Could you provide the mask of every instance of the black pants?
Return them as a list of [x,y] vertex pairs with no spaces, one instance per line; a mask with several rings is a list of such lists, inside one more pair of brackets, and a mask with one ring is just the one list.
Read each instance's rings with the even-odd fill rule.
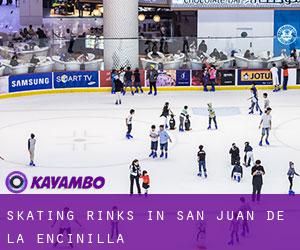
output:
[[134,194],[133,193],[134,182],[136,182],[137,190],[138,190],[138,194],[141,194],[141,189],[139,181],[139,177],[138,176],[130,175],[130,194]]
[[127,124],[127,134],[131,134],[132,128],[132,124]]
[[217,128],[217,125],[216,116],[212,118],[210,116],[209,118],[209,127],[211,127],[211,125],[212,119],[216,128]]
[[247,219],[246,221],[245,219],[242,223],[242,235],[245,236],[247,235],[245,234],[249,234],[249,227]]
[[293,184],[293,177],[289,176],[288,179],[290,183],[290,190],[292,190]]
[[150,82],[150,91],[152,94],[153,87],[154,89],[155,94],[157,92],[156,81],[154,82]]
[[112,229],[111,227],[111,239],[115,238],[114,237],[114,235],[117,239],[118,238],[119,232],[118,221],[113,221],[111,225]]
[[253,184],[253,188],[252,201],[255,202],[255,200],[260,201],[260,197],[262,186],[262,184]]

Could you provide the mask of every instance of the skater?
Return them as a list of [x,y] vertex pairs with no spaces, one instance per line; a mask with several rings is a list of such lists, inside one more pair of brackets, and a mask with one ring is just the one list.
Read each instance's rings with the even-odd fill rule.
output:
[[[241,204],[241,206],[239,210],[243,213],[244,218],[247,218],[247,213],[252,211],[252,210],[249,204],[247,203],[245,198],[243,197],[240,198]],[[242,234],[240,234],[244,237],[246,237],[246,235],[250,233],[248,222],[248,220],[242,220]]]
[[234,214],[234,218],[231,222],[230,225],[230,229],[229,229],[231,233],[230,236],[231,234],[231,239],[228,243],[228,245],[234,245],[234,241],[236,240],[236,243],[239,243],[239,234],[240,222],[238,218],[238,214],[236,211]]
[[132,127],[132,123],[133,115],[135,114],[135,110],[133,108],[132,110],[131,108],[130,113],[126,119],[126,123],[127,129],[126,137],[127,139],[131,139],[134,137],[131,135]]
[[[124,67],[121,67],[118,73],[120,81],[122,82],[123,86],[125,86],[125,73],[126,73],[124,69]],[[124,96],[124,88],[122,92]]]
[[295,194],[293,190],[292,191],[293,185],[293,180],[295,175],[298,176],[299,176],[298,172],[297,174],[294,167],[294,163],[293,162],[289,162],[289,169],[287,175],[288,175],[288,179],[290,184],[289,191],[289,195],[293,195]]
[[131,196],[133,194],[134,182],[136,183],[136,187],[137,187],[138,194],[141,194],[141,189],[139,181],[141,174],[141,170],[139,164],[139,162],[136,158],[132,163],[130,167],[130,192]]
[[157,94],[157,89],[156,84],[158,76],[158,72],[157,71],[154,67],[154,65],[152,65],[151,64],[150,69],[147,73],[147,78],[149,81],[150,86],[150,90],[148,94],[149,95],[151,95],[154,88],[154,96],[158,95]]
[[123,91],[123,84],[120,80],[118,75],[115,75],[114,84],[114,92],[116,96],[116,100],[115,104],[118,105],[122,104],[121,103],[121,94]]
[[117,240],[119,233],[119,222],[117,214],[118,214],[118,209],[115,205],[112,209],[113,213],[113,218],[111,220],[111,233],[110,238],[113,239],[114,239],[114,235]]
[[253,189],[252,197],[252,201],[255,202],[255,200],[260,201],[260,196],[263,183],[263,175],[265,175],[265,171],[263,166],[261,166],[261,162],[262,161],[258,160],[255,162],[255,166],[252,167],[251,173],[253,177],[252,181]]
[[176,122],[174,117],[176,116],[173,114],[171,114],[170,117],[171,117],[169,122],[169,126],[170,130],[175,130],[176,128]]
[[236,161],[231,174],[231,178],[235,181],[237,181],[239,184],[240,182],[243,177],[243,170],[242,166],[241,166],[239,161]]
[[151,141],[151,152],[149,156],[150,157],[157,158],[158,141],[159,136],[157,131],[156,130],[156,126],[154,125],[151,126],[150,135],[149,134]]
[[207,106],[208,104],[209,120],[209,125],[207,129],[210,130],[211,128],[211,121],[213,120],[215,127],[216,131],[218,128],[216,118],[215,110],[213,108],[212,103],[208,103]]
[[209,77],[210,79],[209,73],[207,67],[205,67],[203,73],[202,78],[203,80],[204,92],[207,92],[208,91],[207,87],[209,83]]
[[34,159],[35,153],[35,149],[36,141],[35,136],[33,133],[30,136],[29,140],[28,138],[28,149],[30,157],[30,164],[28,165],[32,166],[35,166]]
[[160,116],[160,117],[164,117],[165,121],[164,122],[165,128],[168,129],[168,118],[170,115],[170,114],[172,115],[173,113],[169,107],[169,102],[166,102],[163,108],[162,113]]
[[179,119],[180,121],[179,130],[180,132],[184,132],[184,122],[186,118],[187,115],[188,117],[188,106],[184,106],[183,110],[181,111]]
[[124,75],[124,82],[125,80],[123,95],[127,94],[126,93],[127,86],[128,87],[130,87],[131,93],[133,96],[134,94],[132,86],[132,79],[133,75],[131,69],[131,67],[127,67],[127,69]]
[[266,93],[263,94],[264,102],[264,109],[266,112],[267,108],[270,108],[270,102],[268,98],[268,94]]
[[143,180],[142,186],[145,192],[146,193],[144,193],[147,198],[148,192],[149,187],[150,189],[150,178],[147,171],[145,169],[142,173],[142,176],[140,178],[144,179]]
[[249,142],[245,142],[245,146],[244,150],[245,154],[244,159],[244,164],[246,167],[250,167],[252,163],[253,165],[254,163],[253,148],[251,147]]
[[209,75],[211,86],[211,91],[213,92],[215,91],[216,77],[217,71],[215,66],[213,65],[212,65],[209,70]]
[[256,108],[256,111],[259,111],[261,116],[263,112],[262,111],[259,105],[258,98],[258,94],[257,89],[255,85],[256,84],[253,84],[250,90],[251,92],[251,97],[248,99],[251,100],[251,107],[249,109],[249,114],[253,114],[254,112],[254,108]]
[[202,175],[202,169],[204,173],[204,177],[207,178],[206,161],[206,153],[203,149],[204,147],[205,146],[201,145],[199,146],[199,150],[197,154],[199,170],[199,173],[197,174],[200,178]]
[[283,67],[283,90],[286,91],[287,89],[288,82],[289,78],[289,74],[288,65],[285,64]]
[[111,74],[112,89],[111,92],[113,94],[115,94],[115,80],[117,75],[118,75],[116,70],[114,69],[112,69]]
[[167,159],[168,157],[168,142],[172,143],[172,141],[169,135],[165,129],[164,130],[164,125],[160,125],[159,129],[160,147],[161,151],[160,158],[166,157],[164,158]]
[[236,163],[237,162],[241,161],[240,160],[240,151],[238,147],[237,147],[235,143],[233,143],[231,148],[229,152],[229,153],[231,156],[231,164],[233,167]]
[[277,92],[280,91],[280,85],[278,71],[279,73],[278,69],[279,68],[277,68],[275,63],[272,64],[272,69],[271,67],[270,71],[272,74],[272,80],[274,87],[274,88],[273,92]]
[[185,130],[188,131],[193,130],[191,128],[191,124],[190,117],[191,116],[187,115],[185,121],[184,126],[185,124]]
[[139,89],[142,94],[143,92],[143,90],[141,84],[141,79],[140,72],[138,68],[136,68],[133,75],[134,79],[134,86],[136,90],[135,89],[135,93],[139,93]]
[[262,127],[262,134],[261,139],[259,143],[259,146],[262,146],[263,140],[265,136],[267,136],[266,137],[265,141],[267,145],[271,145],[270,144],[268,140],[270,131],[272,127],[272,121],[271,123],[272,118],[271,113],[272,109],[271,108],[267,108],[264,115],[263,114],[259,127],[260,130]]

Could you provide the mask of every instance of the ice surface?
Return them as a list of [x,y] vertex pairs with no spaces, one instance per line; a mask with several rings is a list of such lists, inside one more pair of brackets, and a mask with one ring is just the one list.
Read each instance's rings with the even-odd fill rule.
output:
[[[250,93],[246,91],[224,91],[214,93],[192,92],[162,92],[156,97],[144,94],[134,96],[126,95],[121,106],[114,105],[114,96],[107,93],[80,93],[33,96],[1,100],[0,111],[1,116],[0,131],[0,155],[6,159],[0,162],[0,180],[3,184],[7,174],[14,170],[21,170],[29,176],[43,175],[63,176],[100,175],[106,177],[106,186],[99,193],[129,193],[129,165],[134,158],[139,159],[142,169],[148,170],[151,180],[150,193],[252,193],[250,168],[244,168],[245,175],[241,183],[233,182],[230,178],[231,171],[229,149],[234,141],[243,152],[244,141],[249,141],[254,148],[255,159],[260,159],[266,171],[262,193],[288,193],[287,169],[289,160],[295,161],[296,170],[300,171],[300,143],[299,139],[300,111],[299,91],[292,91],[276,93],[268,92],[273,110],[273,127],[270,138],[271,146],[258,147],[260,132],[259,127],[260,115],[248,115],[249,97]],[[178,125],[179,113],[184,105],[188,105],[192,123],[192,131],[181,133],[174,131],[170,132],[173,142],[170,146],[169,159],[148,159],[150,143],[148,136],[151,124],[162,124],[160,116],[163,105],[166,101],[170,102],[170,107],[176,115],[177,127]],[[197,177],[198,168],[196,155],[200,144],[204,144],[207,155],[208,180]],[[31,132],[36,134],[37,139],[36,152],[37,167],[33,168],[28,166],[27,140]],[[212,102],[217,114],[219,130],[207,131],[206,104]],[[125,118],[132,107],[137,111],[133,121],[133,140],[129,141],[125,138],[126,129]],[[295,177],[294,191],[300,190],[300,178]],[[1,193],[7,193],[4,183],[1,188]],[[47,193],[51,192],[64,193],[65,191],[38,191]],[[26,193],[35,193],[27,189]]]

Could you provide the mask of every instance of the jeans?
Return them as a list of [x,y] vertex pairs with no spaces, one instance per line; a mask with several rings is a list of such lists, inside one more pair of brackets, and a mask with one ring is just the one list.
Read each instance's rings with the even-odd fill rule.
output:
[[204,161],[199,161],[199,173],[202,173],[202,168],[203,170],[203,171],[205,174],[207,170],[206,169],[206,162]]
[[131,134],[132,128],[132,124],[127,124],[127,134]]

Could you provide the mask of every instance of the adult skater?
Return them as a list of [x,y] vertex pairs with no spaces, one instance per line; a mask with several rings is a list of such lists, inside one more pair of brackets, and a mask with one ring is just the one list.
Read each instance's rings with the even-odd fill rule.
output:
[[146,197],[148,194],[148,190],[150,187],[150,178],[147,171],[145,169],[142,173],[142,176],[140,177],[143,181],[142,186],[144,190],[145,193],[144,193]]
[[136,68],[133,75],[134,75],[134,86],[136,90],[135,89],[135,93],[139,93],[139,89],[142,94],[143,92],[143,90],[141,84],[141,79],[140,70],[137,68]]
[[214,92],[215,90],[216,79],[217,73],[216,67],[213,65],[212,64],[209,70],[209,75],[211,87],[211,91]]
[[132,86],[132,80],[133,74],[131,70],[131,67],[127,67],[127,68],[124,75],[124,82],[125,80],[123,95],[127,94],[126,93],[127,86],[128,87],[130,87],[131,93],[133,96],[134,94]]
[[141,194],[141,189],[139,181],[141,174],[141,170],[139,165],[139,161],[136,159],[135,159],[130,166],[130,192],[131,196],[133,194],[134,182],[136,183],[136,187],[137,187],[138,194]]
[[35,153],[35,149],[36,141],[35,136],[33,133],[30,136],[29,140],[28,138],[28,150],[30,158],[30,164],[28,165],[32,166],[35,166],[34,159]]
[[150,90],[148,94],[149,95],[151,95],[154,88],[154,94],[156,97],[157,93],[157,89],[156,84],[158,76],[158,73],[153,64],[152,66],[151,64],[149,72],[148,70],[147,73],[147,78],[149,82],[150,86]]
[[266,93],[263,94],[264,102],[264,109],[266,112],[267,108],[271,107],[270,106],[270,100],[268,98],[268,94]]
[[199,171],[197,175],[200,177],[202,177],[202,171],[203,169],[204,177],[207,178],[206,159],[206,153],[203,149],[204,147],[205,146],[201,145],[199,146],[199,150],[197,154],[198,162]]
[[234,214],[234,218],[230,223],[230,236],[231,240],[228,243],[228,245],[234,245],[235,241],[237,242],[235,243],[239,243],[239,236],[240,224],[240,220],[238,218],[238,214],[236,211]]
[[231,177],[233,180],[238,182],[239,183],[243,177],[243,170],[242,166],[241,166],[239,161],[236,161],[233,168],[231,175]]
[[251,92],[251,97],[248,99],[251,100],[251,105],[249,109],[249,114],[253,114],[254,113],[254,109],[255,107],[256,111],[259,111],[261,116],[263,112],[262,111],[259,105],[258,98],[258,92],[256,87],[255,84],[253,84],[250,90]]
[[231,156],[231,164],[233,167],[236,163],[237,162],[241,161],[240,160],[240,151],[238,147],[237,147],[235,143],[233,143],[231,148],[230,149],[229,153]]
[[188,114],[188,106],[184,106],[183,110],[181,111],[179,119],[180,123],[179,126],[179,130],[180,132],[184,132],[184,122],[186,118],[186,117]]
[[[241,197],[240,200],[241,202],[241,206],[239,210],[240,211],[243,213],[244,218],[247,218],[247,213],[252,211],[252,210],[249,204],[247,203],[245,198],[243,197]],[[248,220],[242,220],[242,231],[241,235],[244,237],[248,234],[250,233],[248,222]]]
[[157,131],[156,130],[156,126],[154,125],[151,126],[150,135],[149,134],[151,141],[151,152],[149,156],[150,157],[157,158],[157,154],[158,144],[159,135]]
[[267,108],[264,115],[263,114],[259,127],[260,130],[262,127],[262,134],[261,139],[259,143],[260,146],[262,146],[263,140],[265,136],[267,136],[266,137],[265,141],[267,145],[271,145],[270,144],[268,140],[270,131],[272,127],[272,118],[271,113],[272,109],[271,108]]
[[119,233],[119,224],[118,226],[119,222],[118,217],[117,213],[118,215],[118,210],[117,206],[115,206],[112,208],[113,214],[113,218],[111,220],[111,233],[110,238],[113,239],[114,239],[114,236],[117,240]]
[[253,202],[257,201],[255,200],[260,201],[260,196],[263,183],[263,175],[265,175],[265,171],[263,166],[261,166],[261,162],[262,161],[258,160],[255,162],[255,166],[252,167],[251,173],[253,177],[252,182],[253,187],[252,200]]
[[170,108],[169,106],[169,102],[166,102],[163,108],[162,113],[160,116],[160,117],[164,117],[165,121],[164,122],[165,128],[168,129],[168,118],[172,113],[173,115],[173,113]]
[[127,130],[126,137],[127,139],[131,139],[134,137],[131,135],[132,127],[132,123],[133,115],[135,114],[135,110],[133,109],[131,109],[129,114],[127,118],[126,117],[126,122]]
[[111,78],[112,88],[111,93],[114,94],[115,94],[115,79],[117,75],[118,75],[116,70],[114,69],[112,69],[111,74]]
[[212,120],[213,120],[215,127],[216,131],[218,128],[216,118],[216,114],[214,109],[212,105],[212,103],[208,103],[207,106],[208,104],[209,121],[209,125],[207,129],[210,130],[211,128],[211,124]]
[[278,72],[279,72],[278,68],[277,68],[275,63],[272,64],[272,69],[271,67],[270,71],[272,75],[272,80],[274,88],[273,92],[281,91],[280,90],[280,85]]
[[254,164],[254,160],[253,149],[250,144],[249,142],[245,142],[245,146],[244,150],[245,154],[244,159],[244,164],[246,167],[250,167],[252,163],[253,164]]
[[289,162],[289,169],[287,174],[288,176],[289,184],[290,182],[289,193],[290,195],[294,195],[295,194],[293,190],[292,191],[293,185],[293,180],[295,175],[298,176],[299,176],[298,172],[297,174],[294,167],[294,163],[293,162]]
[[122,104],[121,103],[121,94],[123,91],[123,84],[119,78],[119,76],[117,75],[115,75],[114,86],[114,91],[116,96],[116,100],[115,104],[118,105]]
[[168,142],[172,143],[172,141],[169,135],[165,129],[164,130],[164,125],[160,125],[159,130],[160,145],[161,155],[160,153],[160,158],[166,157],[164,158],[167,159],[168,157]]
[[[123,83],[123,87],[125,84],[125,73],[126,73],[124,69],[124,67],[121,67],[118,73],[120,81]],[[124,88],[123,90],[123,95],[124,93]]]

